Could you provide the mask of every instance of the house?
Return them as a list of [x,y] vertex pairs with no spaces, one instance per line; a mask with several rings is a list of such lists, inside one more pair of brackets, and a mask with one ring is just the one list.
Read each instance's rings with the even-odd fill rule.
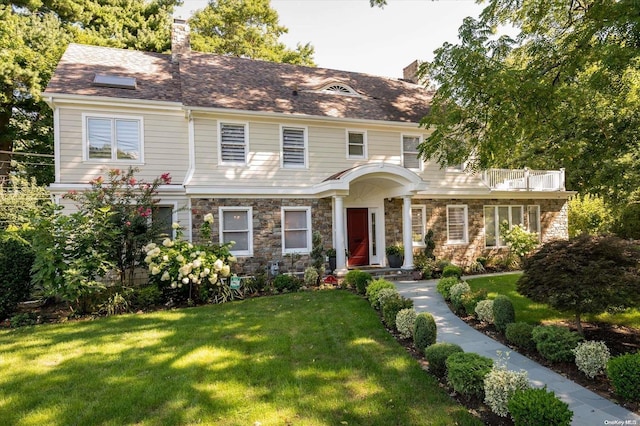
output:
[[[111,168],[139,167],[141,177],[149,180],[170,171],[173,183],[160,187],[161,203],[155,220],[178,221],[186,227],[189,238],[200,226],[206,213],[213,213],[215,220],[213,239],[218,242],[236,241],[233,251],[247,274],[287,258],[301,270],[308,263],[313,231],[321,234],[324,246],[337,248],[337,273],[344,274],[349,266],[386,265],[385,247],[398,243],[420,249],[426,230],[433,229],[437,256],[463,265],[480,257],[505,250],[499,234],[499,223],[522,224],[539,235],[542,241],[567,237],[567,199],[570,194],[564,187],[564,171],[498,170],[470,173],[460,167],[444,168],[417,158],[417,147],[431,130],[418,127],[419,120],[428,112],[432,93],[413,81],[414,73],[409,66],[402,80],[357,73],[193,52],[188,48],[188,28],[184,22],[175,23],[171,55],[74,44],[69,45],[43,95],[55,113],[55,181],[49,188],[61,203],[64,192],[89,188],[88,182]],[[413,250],[405,250],[403,269],[413,269]]]

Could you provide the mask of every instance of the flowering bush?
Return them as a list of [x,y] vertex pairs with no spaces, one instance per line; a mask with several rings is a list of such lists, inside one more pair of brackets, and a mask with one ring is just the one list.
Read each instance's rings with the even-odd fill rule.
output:
[[407,308],[399,311],[396,317],[396,327],[401,337],[406,338],[412,338],[413,334],[414,324],[417,316],[417,312],[412,308]]
[[491,324],[494,322],[493,311],[493,300],[482,300],[476,305],[475,312],[479,320],[486,323]]
[[505,242],[509,247],[512,252],[520,258],[522,258],[534,250],[539,244],[539,237],[537,233],[527,231],[522,225],[516,225],[509,229],[508,222],[504,221],[500,226],[500,230]]
[[587,341],[578,343],[577,347],[572,350],[575,356],[575,361],[577,368],[590,378],[593,378],[597,375],[602,374],[605,372],[607,364],[610,358],[610,353],[605,343],[601,341]]
[[[150,277],[150,282],[155,283],[167,297],[182,300],[186,299],[190,303],[197,301],[207,301],[215,303],[221,303],[232,299],[240,294],[231,290],[229,283],[225,283],[220,279],[231,276],[230,264],[236,260],[229,250],[233,242],[221,245],[203,244],[193,244],[182,239],[182,230],[179,224],[174,223],[172,228],[176,230],[176,239],[167,238],[163,240],[161,244],[149,243],[144,248],[146,255],[144,261],[148,266]],[[201,230],[203,242],[209,240],[213,218],[210,213],[204,216],[204,222]]]

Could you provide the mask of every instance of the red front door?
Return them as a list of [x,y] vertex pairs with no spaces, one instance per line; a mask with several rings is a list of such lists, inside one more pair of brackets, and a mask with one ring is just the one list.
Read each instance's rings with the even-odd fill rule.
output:
[[369,264],[369,239],[368,212],[368,208],[347,208],[347,223],[348,245],[349,256],[348,261],[348,266],[361,266]]

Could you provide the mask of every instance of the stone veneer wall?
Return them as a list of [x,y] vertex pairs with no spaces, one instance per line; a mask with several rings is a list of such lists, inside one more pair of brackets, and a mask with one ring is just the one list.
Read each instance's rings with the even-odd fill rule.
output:
[[[438,259],[448,259],[463,267],[478,257],[506,253],[506,248],[486,248],[484,238],[484,206],[497,205],[525,205],[525,224],[528,219],[526,213],[526,205],[540,205],[540,223],[542,234],[542,241],[546,242],[551,240],[568,238],[568,207],[565,199],[526,200],[510,200],[488,199],[475,200],[455,199],[412,199],[412,205],[426,205],[427,229],[433,229],[436,245],[435,254]],[[467,205],[468,213],[468,229],[469,243],[452,245],[446,243],[447,238],[446,205]],[[393,199],[385,201],[385,218],[386,246],[402,241],[402,199]]]
[[[212,241],[216,243],[220,242],[219,228],[220,220],[218,207],[253,207],[253,257],[239,257],[234,272],[240,275],[251,275],[265,272],[270,262],[279,261],[281,273],[291,271],[291,257],[282,254],[282,236],[281,207],[311,207],[311,232],[320,231],[325,249],[332,247],[332,207],[330,198],[316,199],[259,199],[237,198],[218,198],[216,199],[192,199],[192,233],[195,242],[199,237],[199,232],[205,214],[212,213],[214,218]],[[301,272],[312,263],[309,254],[298,257],[294,263],[293,272]]]

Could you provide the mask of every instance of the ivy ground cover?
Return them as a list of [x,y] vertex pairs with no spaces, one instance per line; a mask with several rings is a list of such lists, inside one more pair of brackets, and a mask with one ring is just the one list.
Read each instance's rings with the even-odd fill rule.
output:
[[0,332],[0,417],[3,423],[16,425],[121,424],[153,425],[189,424],[244,425],[361,425],[421,425],[480,424],[463,407],[454,402],[382,326],[378,316],[365,299],[344,291],[319,291],[250,299],[231,303],[178,310],[110,317],[97,320],[30,327]]

